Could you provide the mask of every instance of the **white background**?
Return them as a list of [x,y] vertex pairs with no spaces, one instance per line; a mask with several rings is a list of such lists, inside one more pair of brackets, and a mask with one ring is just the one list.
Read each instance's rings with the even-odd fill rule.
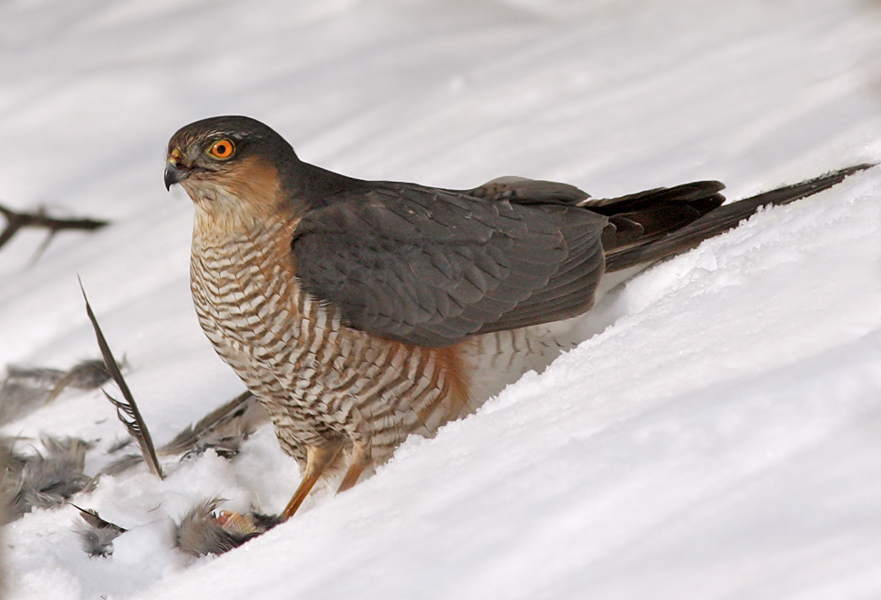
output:
[[[212,351],[197,327],[186,280],[192,209],[181,189],[167,195],[161,183],[166,141],[179,126],[215,114],[246,114],[265,121],[289,139],[303,159],[352,176],[466,188],[506,174],[568,181],[600,198],[698,179],[721,179],[733,199],[881,156],[881,8],[854,0],[619,0],[442,0],[216,1],[4,0],[0,10],[0,201],[18,209],[111,219],[114,225],[94,234],[63,231],[31,266],[44,234],[24,231],[0,251],[0,364],[66,367],[97,352],[76,281],[80,274],[113,349],[129,361],[128,380],[159,445],[243,388]],[[295,462],[281,454],[268,427],[257,433],[232,463],[213,455],[164,465],[170,476],[162,483],[141,468],[109,479],[76,502],[129,529],[108,559],[91,559],[80,549],[75,508],[37,511],[6,527],[2,540],[12,598],[288,599],[293,598],[878,598],[881,593],[881,174],[876,168],[795,205],[763,212],[741,227],[639,276],[602,309],[611,326],[537,375],[528,375],[471,418],[448,426],[433,440],[410,440],[376,476],[340,497],[317,494],[292,521],[220,558],[193,559],[173,549],[173,525],[193,504],[219,494],[226,509],[280,511],[299,481]],[[86,461],[94,475],[108,460],[106,449],[125,434],[101,392],[72,392],[3,429],[33,447],[40,432],[98,441]]]

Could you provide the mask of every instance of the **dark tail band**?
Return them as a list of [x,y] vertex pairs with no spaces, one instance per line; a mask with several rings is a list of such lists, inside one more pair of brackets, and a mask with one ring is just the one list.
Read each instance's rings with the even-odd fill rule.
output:
[[647,262],[651,262],[686,251],[697,246],[704,240],[719,234],[733,227],[756,212],[760,207],[774,205],[783,205],[812,195],[833,187],[850,175],[876,165],[867,163],[846,168],[806,181],[753,196],[715,209],[689,224],[661,238],[647,240],[645,244],[630,246],[619,251],[613,250],[606,255],[606,272],[613,272]]

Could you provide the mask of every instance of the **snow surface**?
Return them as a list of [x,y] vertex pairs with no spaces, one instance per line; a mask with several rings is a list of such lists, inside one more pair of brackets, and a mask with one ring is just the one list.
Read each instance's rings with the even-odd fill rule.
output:
[[[870,0],[687,1],[635,0],[342,0],[242,3],[226,0],[7,0],[0,4],[0,201],[16,208],[111,219],[114,225],[94,234],[60,233],[35,265],[29,263],[44,234],[24,231],[0,252],[0,364],[65,367],[97,353],[76,280],[80,274],[111,346],[131,364],[128,379],[158,445],[243,389],[213,352],[196,325],[187,282],[191,205],[181,190],[166,195],[161,179],[166,140],[180,125],[214,114],[247,114],[265,121],[291,140],[303,159],[355,176],[467,188],[504,173],[571,182],[600,197],[703,178],[723,179],[732,199],[881,156],[881,6]],[[537,375],[530,373],[473,416],[444,428],[434,440],[410,439],[377,475],[342,496],[318,495],[291,521],[221,557],[194,559],[172,549],[172,525],[195,503],[219,494],[228,509],[279,512],[296,486],[299,472],[264,427],[232,462],[216,456],[164,464],[169,476],[162,483],[141,467],[101,482],[76,500],[126,529],[110,559],[91,559],[80,549],[75,508],[36,511],[4,528],[10,598],[288,599],[293,598],[880,598],[881,579],[881,169],[873,169],[796,205],[762,212],[740,227],[641,275],[595,310],[599,333]],[[2,429],[7,435],[73,435],[99,442],[86,460],[89,474],[107,464],[106,449],[125,433],[101,393],[72,392]]]

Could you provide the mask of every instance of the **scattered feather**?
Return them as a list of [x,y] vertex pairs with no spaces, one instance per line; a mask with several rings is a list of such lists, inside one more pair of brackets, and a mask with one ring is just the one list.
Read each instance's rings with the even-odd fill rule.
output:
[[110,556],[113,552],[112,541],[127,530],[115,524],[102,519],[94,509],[84,509],[72,503],[70,504],[80,511],[80,515],[86,526],[78,528],[76,532],[80,535],[83,548],[91,557],[103,557]]
[[[195,424],[187,427],[170,442],[157,449],[158,456],[182,455],[182,461],[202,454],[212,448],[219,456],[230,459],[239,453],[242,443],[261,426],[269,422],[269,415],[250,392],[245,392],[207,415]],[[144,459],[136,455],[127,455],[113,462],[102,470],[103,474],[116,475],[140,463]],[[110,452],[116,451],[114,447]]]
[[219,511],[216,516],[217,521],[225,530],[238,536],[245,537],[249,539],[260,535],[282,522],[281,516],[276,516],[253,512],[243,515],[237,512]]
[[127,454],[112,462],[103,468],[100,472],[101,475],[105,475],[114,476],[126,471],[131,468],[142,463],[144,460],[142,455],[138,454]]
[[7,367],[7,376],[0,385],[0,424],[11,422],[32,412],[58,396],[67,386],[79,389],[96,389],[110,378],[102,361],[91,359],[82,361],[67,371],[51,368],[26,368],[11,365]]
[[107,368],[102,360],[94,359],[89,359],[76,364],[69,370],[55,383],[46,400],[47,402],[55,399],[62,391],[68,387],[86,390],[98,388],[111,379],[111,376]]
[[[0,436],[0,525],[4,525],[8,523],[10,519],[10,502],[13,496],[12,491],[8,483],[10,468],[10,459],[12,455],[12,444],[4,437]],[[0,558],[0,597],[6,597],[6,561],[1,559],[5,558],[6,552],[4,544],[0,544],[0,548],[3,548]]]
[[170,442],[159,450],[164,455],[184,454],[185,458],[203,453],[208,449],[213,449],[223,458],[231,458],[240,452],[242,443],[260,427],[269,421],[269,415],[250,392],[244,392],[231,401],[208,414],[195,424],[187,427]]
[[50,389],[65,375],[65,372],[59,369],[42,367],[32,368],[9,365],[7,368],[7,377],[6,381],[12,381],[22,383],[27,383],[35,387]]
[[157,475],[160,479],[164,479],[164,474],[159,463],[152,440],[140,414],[134,404],[132,398],[129,402],[117,400],[105,392],[104,393],[105,397],[117,408],[117,415],[128,431],[137,441],[142,451],[142,457],[145,461],[152,472]]
[[[0,436],[0,525],[4,525],[11,520],[11,513],[10,509],[12,500],[19,487],[19,475],[21,471],[21,464],[17,457],[15,457],[12,451],[12,440],[4,436]],[[0,582],[0,589],[2,589],[2,582]]]
[[113,443],[107,451],[108,454],[114,454],[126,448],[131,445],[134,440],[130,437],[129,437],[119,439]]
[[260,535],[280,522],[279,518],[255,513],[244,515],[222,511],[218,515],[214,512],[221,501],[218,497],[200,503],[191,509],[177,527],[176,546],[183,552],[197,556],[212,554],[218,555],[238,547],[248,540]]
[[7,376],[0,385],[0,424],[9,423],[26,415],[43,406],[51,390],[64,375],[62,370],[47,368],[26,368],[9,365],[7,369]]
[[80,280],[81,288],[86,306],[87,314],[93,326],[106,368],[119,388],[124,397],[122,401],[115,399],[105,392],[103,393],[117,409],[117,415],[128,431],[136,440],[141,448],[144,459],[151,471],[163,480],[164,476],[149,431],[142,417],[135,401],[123,377],[119,366],[112,353],[89,303],[84,289]]
[[176,538],[176,546],[184,552],[197,556],[203,556],[209,554],[222,554],[240,545],[244,541],[232,533],[224,529],[217,520],[213,512],[221,501],[217,497],[203,502],[192,508],[177,527]]
[[12,422],[26,415],[43,406],[47,395],[47,390],[18,381],[8,379],[0,383],[0,425]]
[[91,488],[95,480],[83,472],[86,450],[92,446],[82,440],[73,438],[59,439],[44,436],[41,440],[46,451],[45,455],[38,452],[31,456],[12,455],[7,473],[16,489],[11,508],[11,518],[17,518],[35,508],[53,508],[61,505],[78,493]]

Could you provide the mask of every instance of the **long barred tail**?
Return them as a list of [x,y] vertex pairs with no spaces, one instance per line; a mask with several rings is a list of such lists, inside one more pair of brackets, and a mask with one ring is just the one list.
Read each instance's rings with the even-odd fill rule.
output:
[[876,165],[867,163],[845,168],[810,180],[780,188],[713,209],[695,221],[660,238],[647,239],[645,243],[627,246],[618,250],[614,249],[606,253],[606,272],[613,272],[644,263],[651,262],[686,251],[699,245],[702,241],[734,227],[743,220],[755,213],[760,207],[774,205],[783,205],[812,195],[830,188],[844,180],[848,176]]

